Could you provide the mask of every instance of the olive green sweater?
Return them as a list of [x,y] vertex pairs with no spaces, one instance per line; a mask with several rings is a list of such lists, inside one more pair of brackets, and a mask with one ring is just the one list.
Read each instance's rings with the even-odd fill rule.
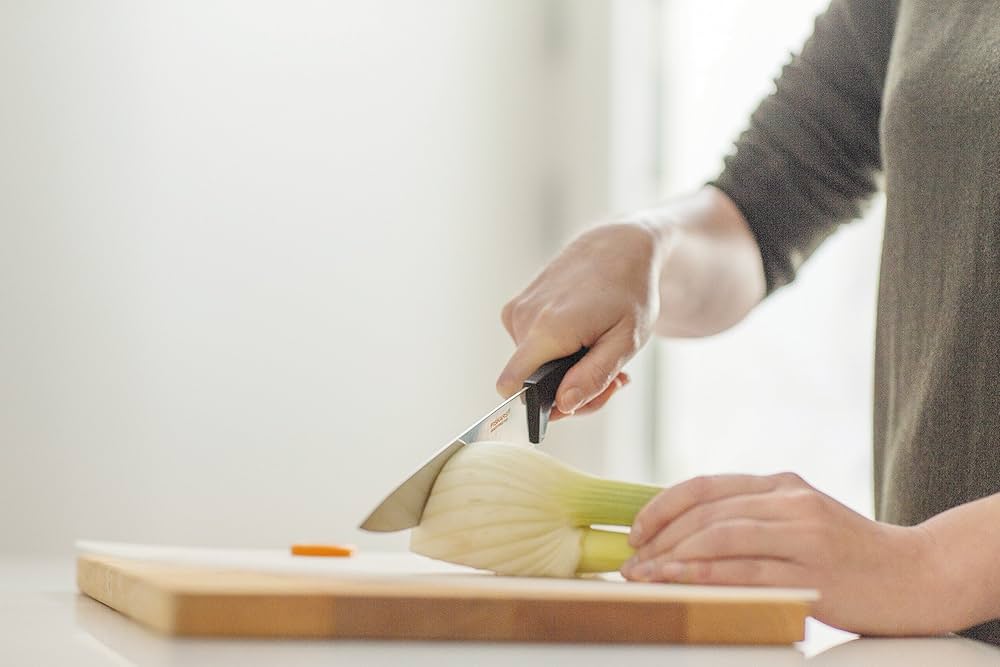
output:
[[[814,34],[781,74],[774,93],[761,103],[715,184],[728,194],[747,217],[761,248],[769,291],[791,281],[799,265],[836,226],[857,216],[860,205],[882,184],[888,198],[880,281],[875,363],[874,462],[877,518],[910,526],[944,510],[1000,491],[1000,3],[977,0],[836,0],[816,22]],[[969,635],[1000,645],[1000,620],[968,630]],[[982,526],[983,531],[1000,531],[1000,516],[995,524]],[[962,604],[963,591],[955,591],[955,605]]]

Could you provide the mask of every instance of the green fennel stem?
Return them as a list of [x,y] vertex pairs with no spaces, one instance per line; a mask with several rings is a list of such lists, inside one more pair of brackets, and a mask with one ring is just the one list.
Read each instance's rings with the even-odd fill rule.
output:
[[590,525],[594,524],[607,525],[630,526],[639,510],[663,489],[656,486],[604,479],[582,474],[579,482],[560,494],[568,504],[577,525]]
[[584,530],[581,542],[582,550],[581,556],[577,569],[578,574],[616,571],[620,569],[623,564],[635,552],[627,543],[627,533],[588,528]]

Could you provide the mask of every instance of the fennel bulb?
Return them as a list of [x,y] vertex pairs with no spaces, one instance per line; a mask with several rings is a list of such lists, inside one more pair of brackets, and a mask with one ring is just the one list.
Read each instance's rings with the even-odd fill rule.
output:
[[420,524],[411,532],[410,550],[428,557],[508,575],[570,577],[580,573],[616,571],[633,552],[624,532],[593,529],[592,524],[629,526],[637,511],[662,489],[652,486],[607,480],[578,471],[534,448],[502,442],[481,442],[464,447],[449,460],[440,473],[429,496]]

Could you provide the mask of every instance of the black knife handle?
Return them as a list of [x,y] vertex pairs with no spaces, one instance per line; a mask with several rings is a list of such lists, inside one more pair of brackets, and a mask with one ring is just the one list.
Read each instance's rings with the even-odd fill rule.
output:
[[527,412],[529,439],[531,443],[539,444],[544,438],[552,407],[555,401],[557,390],[562,380],[570,368],[582,358],[588,351],[588,347],[582,347],[579,351],[569,356],[553,360],[544,364],[534,373],[524,381],[525,397]]

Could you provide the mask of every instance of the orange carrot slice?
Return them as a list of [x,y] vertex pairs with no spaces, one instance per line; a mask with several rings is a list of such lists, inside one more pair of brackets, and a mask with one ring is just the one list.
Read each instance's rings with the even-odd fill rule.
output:
[[348,557],[352,556],[356,548],[352,545],[322,544],[295,544],[291,546],[291,555],[306,556],[331,557]]

